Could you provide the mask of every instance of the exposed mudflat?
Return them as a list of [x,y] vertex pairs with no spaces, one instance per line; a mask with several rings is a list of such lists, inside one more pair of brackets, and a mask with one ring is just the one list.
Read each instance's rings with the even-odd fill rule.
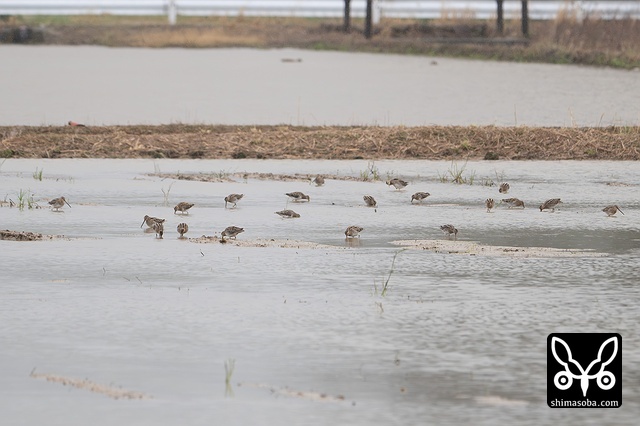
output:
[[205,235],[195,238],[189,238],[190,242],[206,244],[225,244],[238,247],[268,247],[272,248],[276,247],[281,248],[306,249],[344,249],[344,247],[340,247],[304,241],[300,241],[284,239],[251,239],[247,240],[228,238],[222,239],[217,236],[206,236]]
[[428,250],[437,253],[454,254],[476,256],[501,256],[519,258],[562,257],[577,257],[606,256],[606,254],[582,249],[562,249],[547,247],[517,247],[484,245],[469,241],[441,240],[398,240],[390,243],[413,249]]
[[0,240],[21,241],[39,241],[43,240],[64,239],[69,239],[62,235],[48,235],[44,234],[25,231],[0,230]]

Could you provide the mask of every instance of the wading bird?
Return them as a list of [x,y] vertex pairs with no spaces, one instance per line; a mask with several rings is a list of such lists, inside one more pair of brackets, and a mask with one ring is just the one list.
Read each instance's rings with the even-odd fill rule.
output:
[[517,198],[510,198],[506,199],[503,199],[500,201],[506,203],[510,206],[507,208],[520,208],[524,209],[525,205],[523,201],[522,201]]
[[236,239],[237,235],[241,234],[240,233],[244,232],[244,229],[239,227],[233,226],[228,226],[221,234],[223,240],[226,237]]
[[386,184],[390,186],[394,186],[396,190],[400,190],[406,187],[409,183],[405,181],[398,178],[394,178],[387,181]]
[[178,210],[179,211],[183,214],[186,212],[188,215],[188,210],[194,206],[194,204],[193,203],[183,202],[179,202],[174,208],[174,214],[176,214]]
[[412,204],[414,200],[418,201],[419,204],[421,204],[423,200],[430,196],[430,193],[424,192],[417,192],[411,196],[411,202]]
[[602,209],[602,211],[606,213],[608,217],[612,217],[619,211],[623,216],[624,214],[617,205],[611,205]]
[[365,195],[363,198],[364,201],[367,207],[377,207],[377,203],[374,197],[373,197],[369,195]]
[[487,199],[486,199],[485,203],[487,210],[487,211],[489,214],[494,207],[495,205],[494,199],[490,198],[489,198]]
[[244,194],[230,194],[224,198],[225,204],[225,208],[227,208],[227,204],[229,203],[233,203],[233,208],[235,208],[237,204],[237,202],[243,198]]
[[177,225],[177,231],[180,235],[179,239],[180,238],[184,238],[184,234],[185,234],[188,232],[189,228],[187,224],[185,223],[181,223]]
[[59,197],[49,201],[49,203],[53,208],[54,211],[59,211],[60,208],[64,206],[65,203],[71,208],[70,204],[68,203],[64,197]]
[[440,226],[440,228],[445,235],[450,239],[452,234],[453,236],[454,234],[454,239],[457,240],[457,235],[458,231],[454,226],[450,224],[448,224]]
[[289,209],[285,209],[286,210],[279,211],[274,213],[277,214],[283,218],[299,218],[300,216],[300,214],[299,214],[294,211]]
[[310,201],[310,197],[302,192],[296,191],[297,192],[286,193],[286,195],[290,197],[293,201],[304,201],[302,200]]
[[560,198],[553,198],[555,199],[550,199],[541,204],[539,208],[541,212],[544,210],[552,209],[550,210],[555,213],[555,207],[562,202]]

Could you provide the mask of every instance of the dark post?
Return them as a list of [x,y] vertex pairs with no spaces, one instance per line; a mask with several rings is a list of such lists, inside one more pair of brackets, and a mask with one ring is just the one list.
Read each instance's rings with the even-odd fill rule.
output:
[[504,31],[504,21],[503,4],[503,0],[497,0],[497,31],[499,35],[503,35]]
[[528,0],[522,0],[522,30],[523,36],[528,38],[529,36],[529,27],[528,6]]
[[344,16],[343,31],[348,33],[351,29],[350,12],[350,4],[351,0],[344,0],[345,4],[344,12]]
[[367,0],[366,7],[365,29],[365,38],[370,39],[372,35],[372,4],[373,0]]

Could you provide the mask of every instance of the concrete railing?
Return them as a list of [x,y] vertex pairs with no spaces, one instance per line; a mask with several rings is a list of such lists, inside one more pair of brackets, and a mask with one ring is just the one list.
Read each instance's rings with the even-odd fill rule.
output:
[[[305,17],[341,17],[344,13],[344,0],[0,0],[0,15],[74,15],[97,14],[128,15],[168,15],[170,22],[175,22],[176,16],[282,16]],[[413,18],[470,17],[480,19],[488,19],[496,16],[496,0],[374,0],[374,17]],[[574,11],[578,17],[596,13],[601,18],[611,19],[623,17],[640,18],[640,0],[576,0],[569,2],[562,0],[528,0],[528,11],[530,19],[553,19],[560,11],[569,9]],[[520,16],[521,0],[504,0],[504,13],[507,18]],[[366,0],[351,0],[351,17],[365,17]]]

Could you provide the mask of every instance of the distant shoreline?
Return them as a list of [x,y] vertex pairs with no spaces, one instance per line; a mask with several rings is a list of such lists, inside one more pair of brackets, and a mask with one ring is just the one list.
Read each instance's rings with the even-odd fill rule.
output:
[[[94,45],[114,47],[134,47],[157,48],[173,47],[194,48],[246,47],[257,48],[299,48],[304,49],[388,53],[523,62],[590,65],[627,69],[640,68],[640,27],[634,19],[580,19],[565,10],[554,20],[530,20],[529,26],[530,37],[522,37],[520,19],[505,19],[503,34],[498,34],[494,21],[452,16],[448,18],[425,20],[384,18],[379,24],[374,26],[372,39],[366,39],[363,34],[364,20],[353,18],[350,32],[344,32],[342,19],[331,18],[219,17],[179,17],[176,26],[167,25],[166,16],[113,16],[109,15],[45,16],[8,16],[0,20],[0,44],[14,42],[29,44],[62,45]],[[20,40],[21,28],[32,36]]]
[[640,160],[640,126],[580,128],[468,126],[379,127],[375,126],[326,127],[280,126],[241,126],[172,124],[155,126],[146,125],[81,127],[65,126],[32,127],[26,126],[0,126],[0,158],[160,158],[201,159],[353,159],[498,160]]

